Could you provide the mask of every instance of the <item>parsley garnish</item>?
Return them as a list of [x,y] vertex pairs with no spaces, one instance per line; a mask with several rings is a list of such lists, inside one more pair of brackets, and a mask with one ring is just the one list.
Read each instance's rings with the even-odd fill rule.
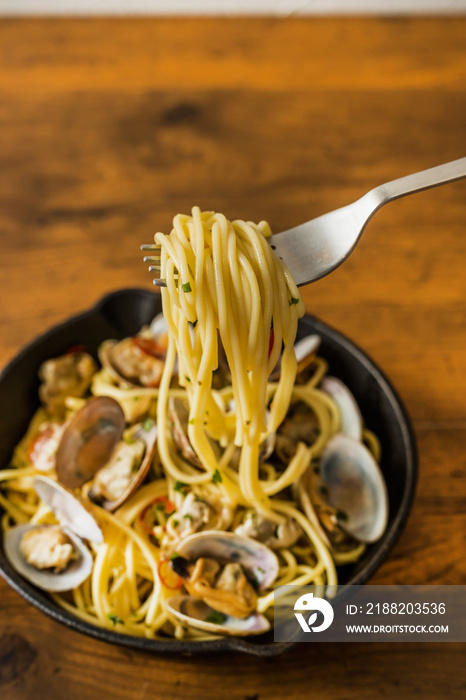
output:
[[180,557],[180,556],[175,550],[170,557],[170,561],[172,561]]
[[107,616],[108,619],[112,621],[113,625],[120,624],[124,625],[124,621],[117,615],[114,613],[108,613]]
[[174,491],[178,492],[184,495],[185,495],[184,490],[188,485],[182,482],[178,481],[177,480],[174,486]]
[[194,424],[194,418],[192,418],[187,422],[192,425]]
[[189,282],[182,284],[182,291],[186,293],[188,293],[192,291],[191,286]]
[[150,431],[154,424],[154,422],[151,418],[147,418],[144,423],[143,426],[144,430],[148,432],[149,431]]
[[223,625],[226,620],[226,615],[220,612],[216,611],[212,611],[205,619],[206,622],[218,625]]
[[297,305],[299,303],[299,299],[297,298],[291,297],[290,303],[290,307],[292,305]]
[[173,523],[174,528],[177,528],[179,525],[179,521],[175,519],[174,518]]
[[213,474],[211,479],[213,483],[222,483],[223,480],[221,475],[218,469],[216,469]]
[[188,519],[191,521],[193,521],[193,516],[191,514],[187,513],[183,515],[183,518]]
[[185,377],[186,381],[190,383],[191,381],[191,380],[188,375],[185,375]]

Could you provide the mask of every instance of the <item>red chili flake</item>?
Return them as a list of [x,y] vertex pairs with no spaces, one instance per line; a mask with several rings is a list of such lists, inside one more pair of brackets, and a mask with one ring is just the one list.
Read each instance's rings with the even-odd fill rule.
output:
[[176,509],[174,504],[165,496],[162,496],[157,498],[150,502],[142,512],[139,518],[139,522],[143,528],[148,534],[153,535],[153,529],[149,527],[145,519],[147,514],[151,511],[153,506],[159,504],[164,504],[165,508],[164,509],[166,515],[170,515]]
[[144,353],[154,357],[160,358],[164,358],[166,353],[164,349],[155,339],[151,338],[146,338],[139,336],[132,337],[132,342]]
[[183,585],[183,580],[175,573],[170,565],[170,560],[166,559],[162,559],[159,563],[157,569],[159,577],[163,585],[167,588],[173,590],[178,589]]

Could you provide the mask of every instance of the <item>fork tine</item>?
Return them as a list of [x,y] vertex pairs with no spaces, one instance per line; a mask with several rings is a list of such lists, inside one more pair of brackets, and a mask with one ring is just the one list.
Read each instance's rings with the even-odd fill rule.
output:
[[161,250],[161,246],[154,243],[155,244],[143,244],[139,247],[143,251],[152,251]]
[[[148,268],[149,272],[160,272],[161,270],[161,266],[160,264],[156,264],[154,265],[150,265]],[[173,272],[175,278],[178,278],[178,272],[176,271]]]
[[153,283],[155,286],[162,287],[166,287],[167,285],[165,280],[163,279],[153,279]]
[[161,256],[144,256],[143,261],[146,262],[151,262],[160,263],[161,258],[159,257]]

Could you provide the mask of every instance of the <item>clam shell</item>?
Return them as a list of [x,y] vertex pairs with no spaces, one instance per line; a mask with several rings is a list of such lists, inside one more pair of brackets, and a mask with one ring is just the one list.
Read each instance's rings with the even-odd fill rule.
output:
[[123,388],[136,388],[141,389],[141,385],[131,381],[122,376],[114,366],[112,360],[112,353],[114,348],[120,341],[112,339],[109,339],[102,342],[98,350],[98,354],[101,364],[116,383],[119,386]]
[[36,529],[41,526],[29,524],[19,525],[12,528],[5,534],[4,543],[4,548],[6,556],[17,572],[40,589],[50,592],[58,592],[70,590],[79,586],[91,574],[93,566],[93,558],[90,552],[77,535],[67,528],[62,528],[73,544],[74,549],[79,555],[77,559],[72,560],[64,571],[57,573],[46,570],[40,570],[28,563],[20,552],[19,545],[24,534],[31,529]]
[[125,419],[124,414],[119,404],[115,399],[105,396],[98,396],[90,399],[70,420],[64,432],[57,450],[56,459],[56,470],[59,482],[70,488],[78,488],[91,479],[96,473],[109,459],[117,443],[121,438],[125,425]]
[[320,390],[332,397],[339,409],[341,417],[341,425],[340,432],[361,441],[363,424],[362,417],[357,403],[353,395],[343,382],[337,378],[332,376],[327,376],[322,381],[320,385]]
[[241,536],[231,532],[207,530],[192,535],[182,540],[177,546],[177,553],[188,560],[195,560],[201,557],[208,557],[224,563],[237,562],[242,566],[247,574],[257,582],[258,590],[264,590],[270,587],[278,576],[279,564],[276,555],[265,545],[248,537]]
[[89,540],[98,543],[104,542],[103,534],[95,519],[85,506],[79,499],[66,489],[51,479],[41,476],[36,476],[33,481],[33,487],[40,498],[48,505],[55,515],[63,528],[70,530],[80,538]]
[[166,605],[171,614],[182,623],[201,630],[215,634],[235,636],[249,636],[261,634],[270,629],[270,623],[263,615],[256,613],[244,619],[235,618],[230,616],[225,616],[223,624],[216,624],[212,622],[207,622],[206,619],[210,614],[219,615],[215,611],[202,601],[187,595],[181,595],[170,598],[166,601]]
[[328,490],[327,501],[329,505],[345,514],[345,520],[339,521],[340,527],[357,540],[369,543],[378,540],[386,529],[388,518],[388,497],[385,482],[380,469],[369,450],[360,442],[351,437],[338,433],[328,443],[321,457],[320,470],[322,480]]

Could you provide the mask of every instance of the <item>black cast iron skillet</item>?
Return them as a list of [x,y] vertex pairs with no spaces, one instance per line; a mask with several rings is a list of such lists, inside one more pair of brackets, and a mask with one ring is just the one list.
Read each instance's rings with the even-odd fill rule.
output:
[[[317,332],[322,338],[320,354],[328,360],[330,373],[342,379],[354,394],[362,412],[366,425],[378,435],[382,448],[382,468],[388,488],[390,515],[387,529],[381,540],[369,546],[359,562],[338,569],[341,584],[361,584],[367,581],[385,559],[400,535],[408,515],[414,494],[417,477],[417,458],[415,440],[407,413],[396,392],[382,372],[360,349],[342,335],[314,317],[306,316],[299,322],[298,337]],[[31,343],[0,374],[0,469],[7,466],[14,447],[25,432],[38,403],[38,368],[44,360],[62,354],[72,346],[84,344],[96,358],[98,345],[105,339],[125,337],[134,334],[161,310],[160,295],[141,289],[125,289],[107,295],[91,309],[60,324]],[[161,641],[130,636],[88,624],[59,607],[46,593],[37,589],[15,572],[6,559],[0,541],[0,573],[13,588],[41,611],[67,626],[101,640],[147,651],[189,654],[233,650],[260,656],[273,656],[290,648],[294,643],[273,643],[273,631],[255,638],[221,638],[209,641]]]

